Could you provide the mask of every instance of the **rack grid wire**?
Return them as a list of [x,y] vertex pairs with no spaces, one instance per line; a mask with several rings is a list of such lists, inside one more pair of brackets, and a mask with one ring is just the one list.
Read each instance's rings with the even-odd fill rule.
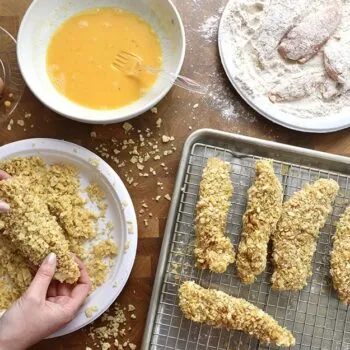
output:
[[242,228],[242,216],[246,208],[247,190],[252,185],[255,174],[255,162],[262,157],[234,152],[227,149],[201,143],[194,143],[187,166],[185,179],[181,189],[182,193],[164,278],[151,341],[151,349],[215,350],[279,349],[277,346],[262,344],[256,339],[239,331],[220,329],[186,320],[178,306],[178,288],[183,281],[192,280],[204,287],[216,288],[236,297],[244,298],[273,316],[281,325],[292,331],[296,339],[296,344],[292,349],[336,349],[343,350],[350,349],[350,314],[348,307],[339,300],[336,293],[333,289],[330,274],[329,254],[331,249],[331,238],[335,232],[337,222],[350,200],[349,175],[306,167],[291,163],[274,160],[274,169],[284,188],[284,201],[306,184],[321,178],[333,179],[339,183],[340,190],[325,226],[321,231],[313,261],[313,273],[306,288],[299,292],[279,292],[271,289],[270,284],[272,269],[270,251],[266,271],[258,277],[255,283],[247,286],[240,283],[235,270],[235,265],[231,265],[224,274],[216,274],[209,271],[195,268],[195,261],[193,253],[195,237],[194,228],[195,210],[202,173],[208,157],[216,157],[231,163],[231,176],[234,187],[234,194],[227,224],[227,234],[232,240],[237,249]]

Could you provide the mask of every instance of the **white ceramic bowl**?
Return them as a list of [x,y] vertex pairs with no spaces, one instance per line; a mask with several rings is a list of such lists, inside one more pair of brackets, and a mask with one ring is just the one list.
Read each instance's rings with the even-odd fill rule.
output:
[[51,83],[46,70],[46,54],[50,39],[60,25],[70,17],[82,11],[99,7],[116,7],[131,11],[141,16],[153,27],[160,37],[163,51],[163,65],[166,70],[179,74],[184,60],[186,45],[184,27],[178,12],[170,0],[55,0],[34,0],[28,9],[22,21],[18,35],[17,46],[17,52],[20,69],[27,84],[40,101],[56,112],[71,119],[94,124],[105,124],[121,122],[142,114],[158,103],[169,91],[173,84],[160,78],[156,82],[152,89],[139,100],[127,106],[115,110],[102,111],[86,108],[71,101],[58,92]]

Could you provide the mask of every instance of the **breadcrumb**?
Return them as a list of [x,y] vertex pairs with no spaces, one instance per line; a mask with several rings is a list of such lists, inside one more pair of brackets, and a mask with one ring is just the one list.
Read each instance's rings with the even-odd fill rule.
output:
[[194,251],[196,258],[196,266],[204,269],[209,268],[212,272],[222,273],[226,270],[229,264],[234,262],[235,256],[233,246],[229,238],[225,237],[226,222],[233,190],[233,188],[230,177],[230,165],[224,161],[214,158],[209,158],[207,165],[203,172],[203,176],[200,185],[199,196],[199,200],[197,204],[197,213],[195,225],[196,237],[196,247]]
[[243,299],[235,298],[223,292],[213,289],[205,289],[191,281],[187,281],[180,286],[179,291],[179,305],[186,318],[196,322],[204,323],[217,328],[223,328],[239,330],[256,337],[263,343],[274,343],[280,346],[293,346],[295,343],[295,339],[290,331],[280,326],[270,315]]
[[91,306],[87,308],[86,308],[84,312],[85,312],[86,317],[90,318],[98,311],[98,307],[96,306]]
[[[24,258],[14,250],[4,237],[0,237],[0,242],[0,310],[6,309],[25,292],[32,280],[32,275],[30,270],[28,267]],[[6,282],[9,280],[10,284]]]
[[101,242],[97,244],[93,247],[93,253],[95,258],[99,260],[109,256],[117,256],[118,254],[118,248],[114,241],[110,239]]
[[331,253],[331,268],[330,272],[332,277],[334,289],[338,291],[339,298],[346,304],[350,304],[350,282],[349,278],[350,254],[350,207],[348,207],[345,212],[342,216],[337,225],[335,236],[333,238],[333,249]]
[[247,209],[243,217],[243,230],[241,239],[238,250],[237,261],[237,272],[239,277],[243,283],[250,284],[254,282],[255,278],[265,270],[268,244],[271,235],[275,230],[282,211],[282,207],[283,193],[281,185],[273,170],[272,161],[266,160],[261,160],[256,162],[256,176],[254,185],[248,190],[248,200]]
[[332,205],[339,190],[339,186],[334,180],[320,179],[312,184],[308,184],[300,191],[295,194],[284,204],[281,218],[273,235],[273,257],[275,269],[272,278],[272,285],[274,289],[283,290],[301,290],[307,283],[307,278],[312,274],[311,262],[315,251],[320,229],[324,226],[327,218],[332,209]]

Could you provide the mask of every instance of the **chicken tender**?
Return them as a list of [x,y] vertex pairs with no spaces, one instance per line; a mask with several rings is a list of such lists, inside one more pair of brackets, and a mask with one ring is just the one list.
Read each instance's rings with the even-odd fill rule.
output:
[[341,0],[333,0],[326,4],[307,16],[297,25],[288,32],[282,40],[278,48],[279,53],[283,58],[305,63],[318,53],[320,49],[330,38],[337,28],[341,20],[342,14],[342,4]]
[[320,179],[312,184],[308,184],[300,191],[296,193],[284,204],[281,218],[273,235],[273,258],[275,269],[272,278],[272,285],[274,289],[283,290],[301,290],[307,283],[307,279],[311,274],[312,268],[311,263],[315,251],[320,229],[324,226],[327,218],[332,209],[332,205],[339,190],[339,186],[334,180]]
[[234,262],[235,258],[235,254],[232,243],[229,238],[225,237],[226,222],[233,192],[233,187],[230,177],[230,165],[224,161],[214,158],[209,158],[207,165],[203,172],[203,176],[200,185],[199,196],[199,200],[197,204],[197,213],[195,225],[196,237],[196,246],[194,251],[197,261],[197,266],[204,269],[209,268],[212,272],[221,273],[225,272],[229,264]]
[[42,199],[31,191],[31,183],[27,176],[17,176],[5,181],[0,181],[0,197],[10,204],[11,208],[11,212],[0,215],[3,230],[2,233],[9,241],[14,246],[20,251],[23,256],[35,266],[39,266],[46,256],[51,252],[56,253],[58,262],[57,271],[54,277],[61,282],[74,283],[78,280],[80,273],[77,263],[74,260],[69,249],[69,243],[66,239],[62,229],[58,224],[54,216],[51,215],[47,206]]
[[262,66],[265,66],[266,62],[274,55],[281,40],[287,31],[295,25],[300,18],[308,4],[308,0],[271,0],[266,10],[264,20],[256,34],[253,41],[253,47]]
[[338,223],[335,235],[333,238],[333,249],[331,255],[331,268],[330,272],[332,277],[334,289],[338,291],[339,298],[346,304],[350,304],[350,276],[349,272],[350,260],[350,207],[348,207]]
[[188,281],[182,284],[179,289],[179,305],[186,318],[196,322],[204,323],[217,328],[223,328],[239,330],[256,337],[262,342],[267,343],[274,343],[280,346],[291,346],[295,344],[295,339],[292,333],[282,327],[269,315],[260,309],[243,299],[235,298],[223,292],[212,289],[205,289],[193,282]]
[[256,162],[256,176],[254,185],[248,190],[248,202],[247,209],[243,217],[243,230],[241,239],[238,250],[237,261],[237,272],[239,277],[243,283],[249,284],[254,282],[255,278],[265,270],[268,244],[271,235],[275,230],[282,211],[282,202],[283,198],[282,187],[273,170],[272,161],[266,160],[261,160]]
[[292,80],[294,81],[283,82],[275,86],[268,94],[269,99],[273,103],[289,102],[299,100],[310,96],[316,93],[320,85],[324,83],[324,77],[320,76],[310,75],[304,75]]
[[339,84],[345,85],[345,89],[348,90],[350,87],[350,47],[349,42],[338,41],[328,42],[324,49],[324,63],[325,69],[329,77]]

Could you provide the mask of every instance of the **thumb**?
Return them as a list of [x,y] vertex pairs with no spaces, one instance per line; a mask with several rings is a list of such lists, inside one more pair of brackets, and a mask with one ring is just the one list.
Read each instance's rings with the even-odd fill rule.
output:
[[39,268],[28,290],[28,294],[41,298],[45,299],[46,297],[48,288],[51,282],[56,271],[57,258],[55,253],[50,253],[45,259],[42,264]]

